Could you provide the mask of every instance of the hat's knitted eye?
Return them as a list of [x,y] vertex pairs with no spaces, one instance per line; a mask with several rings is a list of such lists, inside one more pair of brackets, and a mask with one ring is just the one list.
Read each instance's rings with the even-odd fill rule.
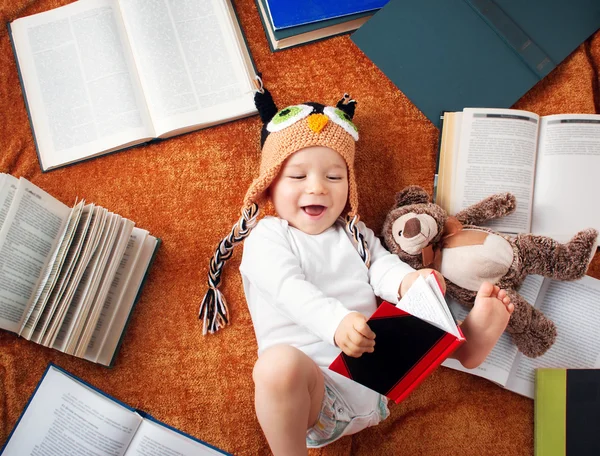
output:
[[293,105],[285,108],[279,111],[270,121],[267,126],[267,131],[271,132],[271,133],[283,130],[311,114],[314,110],[313,106],[305,105]]
[[340,126],[348,133],[353,137],[355,141],[358,141],[358,130],[350,118],[346,113],[336,107],[326,106],[323,111],[333,122]]

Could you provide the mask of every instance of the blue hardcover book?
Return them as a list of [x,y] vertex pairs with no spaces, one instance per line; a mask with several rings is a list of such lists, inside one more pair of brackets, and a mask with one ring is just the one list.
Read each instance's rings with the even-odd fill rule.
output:
[[288,28],[330,19],[338,18],[343,16],[377,10],[385,5],[390,0],[336,0],[328,1],[306,0],[297,0],[293,1],[283,0],[267,0],[269,14],[275,30]]
[[110,396],[55,365],[50,363],[0,453],[4,456],[21,456],[27,454],[89,454],[106,455],[169,454],[185,456],[220,456],[228,453],[180,431],[155,419],[145,412],[137,410]]
[[352,40],[435,125],[439,127],[441,111],[460,111],[467,106],[508,108],[545,76],[600,27],[600,3],[596,0],[547,0],[543,2],[508,0],[425,0],[416,2],[408,0],[392,0],[352,35]]

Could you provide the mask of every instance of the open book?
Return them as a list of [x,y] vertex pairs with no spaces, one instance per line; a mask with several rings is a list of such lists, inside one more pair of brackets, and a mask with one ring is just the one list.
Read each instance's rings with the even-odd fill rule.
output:
[[228,454],[163,423],[144,412],[129,407],[54,365],[50,364],[0,454],[4,456],[43,455],[56,455],[143,456],[167,455],[178,456],[212,456]]
[[85,0],[14,21],[9,25],[41,167],[44,171],[159,138],[164,138],[247,116],[256,112],[253,99],[256,74],[238,22],[230,0],[207,0],[172,2],[149,0]]
[[[488,379],[512,391],[534,399],[535,381],[535,369],[540,368],[600,368],[600,280],[587,276],[580,280],[571,282],[558,281],[531,274],[525,280],[519,292],[528,302],[532,303],[557,325],[557,337],[555,343],[544,355],[534,359],[523,356],[512,342],[508,334],[503,334],[485,362],[475,369],[466,369],[454,359],[446,360],[443,365]],[[464,319],[467,313],[467,309],[452,301],[449,305],[458,319]]]
[[452,215],[492,194],[503,192],[512,192],[517,200],[516,213],[485,224],[501,232],[514,233],[529,232],[553,237],[560,241],[566,241],[581,229],[590,228],[600,229],[600,215],[595,185],[600,164],[600,115],[568,114],[541,117],[531,112],[506,109],[484,109],[468,108],[461,112],[445,112],[443,122],[435,201]]
[[104,365],[112,365],[131,312],[138,297],[160,241],[145,230],[135,227],[134,223],[97,205],[80,201],[71,209],[24,178],[17,179],[9,174],[0,174],[0,328],[13,332],[29,340]]
[[376,345],[373,353],[365,353],[357,358],[350,357],[342,353],[330,364],[330,369],[382,394],[399,403],[413,390],[465,340],[463,335],[447,305],[435,276],[431,274],[425,279],[419,276],[396,307],[384,301],[369,319],[367,323],[376,335]]

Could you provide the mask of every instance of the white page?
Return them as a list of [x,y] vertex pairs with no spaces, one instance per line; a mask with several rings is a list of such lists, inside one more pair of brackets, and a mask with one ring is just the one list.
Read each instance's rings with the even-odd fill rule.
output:
[[98,320],[88,346],[84,357],[89,360],[96,362],[104,341],[107,336],[120,303],[126,291],[144,243],[149,234],[148,231],[135,227],[132,232],[126,248],[101,310]]
[[562,282],[546,279],[547,287],[540,296],[542,302],[539,309],[556,324],[557,330],[557,338],[553,346],[543,355],[534,359],[519,355],[516,364],[517,365],[507,386],[511,390],[531,398],[534,398],[535,374],[535,368],[600,368],[600,281],[586,275],[583,279],[573,282]]
[[[447,359],[442,365],[453,369],[458,370],[482,377],[499,384],[503,386],[507,384],[510,373],[513,368],[518,352],[516,345],[512,342],[512,338],[509,333],[504,332],[483,363],[479,366],[473,369],[466,369],[457,359]],[[544,280],[541,276],[531,275],[525,279],[518,293],[530,302],[534,303],[539,293]],[[457,319],[464,321],[468,313],[468,309],[457,302],[453,300],[449,300],[453,312]]]
[[441,303],[430,286],[422,276],[419,276],[413,283],[406,293],[398,303],[397,307],[412,315],[430,323],[443,330],[458,337],[460,337],[453,321],[448,321],[448,316],[443,308],[445,302]]
[[127,456],[222,456],[223,453],[195,440],[155,422],[148,420],[144,420],[138,430],[127,451]]
[[43,308],[47,315],[52,315],[54,309],[48,309],[45,307],[52,290],[56,283],[70,245],[72,241],[83,210],[84,201],[80,201],[71,211],[66,228],[54,253],[47,267],[42,280],[37,289],[32,302],[25,319],[20,327],[19,334],[28,340],[36,324]]
[[116,0],[88,0],[84,2],[77,2],[39,14],[15,20],[11,25],[14,42],[42,165],[46,169],[144,140],[155,136],[138,79]]
[[77,310],[77,301],[74,295],[79,286],[84,279],[83,276],[93,256],[98,248],[108,220],[108,210],[97,205],[94,210],[93,219],[81,253],[78,258],[71,277],[60,300],[59,304],[60,320],[56,322],[57,328],[48,344],[53,347],[61,351],[65,349],[68,341],[68,335],[72,326],[72,321]]
[[64,231],[70,211],[70,208],[25,179],[21,178],[0,233],[0,327],[17,333],[26,315],[26,311],[34,296],[35,291]]
[[567,240],[580,230],[587,228],[594,228],[600,231],[600,209],[595,186],[600,165],[600,115],[569,114],[548,116],[541,118],[539,150],[534,191],[532,232],[551,236],[562,241]]
[[140,416],[51,366],[48,371],[27,408],[3,452],[3,456],[43,455],[48,456],[80,455],[109,456],[119,456],[123,455],[141,421]]
[[104,365],[109,365],[117,348],[132,309],[134,305],[141,286],[143,282],[157,245],[157,239],[149,235],[145,240],[141,251],[137,260],[127,288],[120,302],[115,315],[112,320],[110,327],[101,348],[100,353],[97,358],[97,362]]
[[0,187],[0,229],[1,229],[9,209],[12,202],[13,197],[18,185],[19,181],[20,180],[9,174],[5,174],[1,173],[0,176],[2,180]]
[[249,77],[244,52],[236,42],[236,31],[232,25],[226,4],[227,0],[181,1],[167,0],[120,0],[121,9],[152,118],[158,135],[162,137],[189,130],[196,125],[206,126],[255,113],[253,80]]
[[516,233],[530,231],[537,135],[539,116],[526,111],[499,109],[485,109],[467,108],[463,110],[456,172],[453,183],[451,213],[453,214],[494,194],[504,192],[512,192],[517,200],[517,209],[513,214],[485,224],[501,232]]
[[99,280],[99,284],[84,324],[83,325],[83,331],[75,351],[76,356],[83,357],[95,329],[107,295],[112,283],[130,238],[135,223],[125,218],[121,218],[121,227],[115,238],[112,248],[109,252],[105,267]]
[[73,301],[75,312],[71,324],[66,348],[64,350],[66,353],[73,354],[78,340],[83,329],[83,324],[86,319],[95,295],[100,283],[99,282],[118,230],[120,229],[121,219],[119,215],[113,213],[109,213],[110,219],[106,226],[98,247],[92,257],[85,271],[74,295]]

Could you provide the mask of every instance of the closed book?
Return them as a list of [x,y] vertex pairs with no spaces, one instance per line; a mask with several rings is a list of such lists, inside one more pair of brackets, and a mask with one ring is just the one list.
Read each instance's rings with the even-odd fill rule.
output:
[[269,14],[275,30],[278,30],[341,17],[354,14],[377,10],[386,4],[390,0],[355,0],[335,1],[297,0],[292,2],[285,0],[266,0]]
[[441,111],[459,111],[468,106],[508,108],[553,69],[577,47],[600,27],[600,2],[593,0],[549,0],[542,2],[518,2],[506,0],[423,0],[418,2],[407,0],[392,0],[351,36],[353,41],[432,123],[439,127]]
[[273,52],[343,34],[352,32],[357,29],[369,19],[373,15],[375,11],[370,11],[351,14],[344,16],[277,30],[275,30],[270,16],[268,12],[267,0],[256,0],[261,19],[270,48]]
[[[429,307],[430,314],[438,304],[433,301],[434,294],[427,291],[425,286],[431,291],[431,286],[421,277],[411,288],[397,307],[384,301],[368,320],[368,325],[376,335],[375,352],[362,354],[358,359],[341,353],[328,368],[361,384],[399,403],[412,391],[459,346],[466,340],[447,307],[440,307],[440,314],[447,323],[445,328],[437,321],[428,321],[400,308],[410,301],[416,306]],[[445,306],[445,302],[442,297],[441,303]]]
[[600,454],[600,435],[598,431],[600,427],[600,369],[562,369],[540,368],[536,370],[535,388],[534,417],[535,427],[534,440],[535,456],[596,456]]

